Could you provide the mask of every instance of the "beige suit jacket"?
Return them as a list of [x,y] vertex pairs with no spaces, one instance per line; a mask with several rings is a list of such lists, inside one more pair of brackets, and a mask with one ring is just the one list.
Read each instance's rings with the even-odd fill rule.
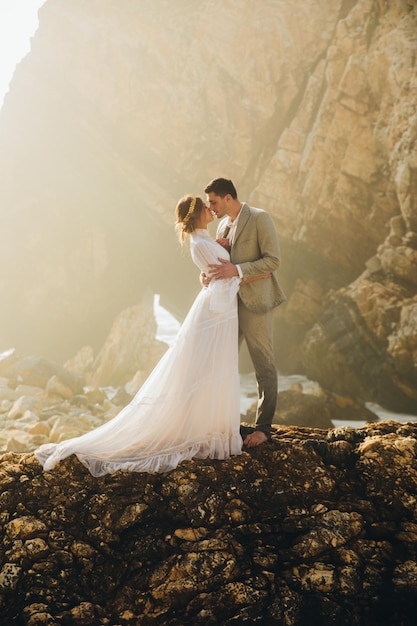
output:
[[[239,296],[243,303],[248,309],[258,312],[264,312],[276,307],[285,301],[286,297],[277,279],[276,272],[280,265],[281,260],[279,243],[275,228],[271,218],[267,212],[261,209],[251,207],[244,203],[241,210],[230,254],[232,263],[240,265],[244,279],[269,272],[273,273],[271,277],[253,281],[240,287]],[[222,219],[217,230],[217,237],[222,237],[228,221],[227,217]]]

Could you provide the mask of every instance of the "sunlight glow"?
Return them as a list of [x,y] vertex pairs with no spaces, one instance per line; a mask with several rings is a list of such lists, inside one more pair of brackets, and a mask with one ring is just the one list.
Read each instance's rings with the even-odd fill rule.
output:
[[16,65],[30,50],[30,39],[38,28],[38,9],[44,4],[46,0],[0,0],[0,107],[2,106],[5,94],[9,91],[9,85],[14,73]]

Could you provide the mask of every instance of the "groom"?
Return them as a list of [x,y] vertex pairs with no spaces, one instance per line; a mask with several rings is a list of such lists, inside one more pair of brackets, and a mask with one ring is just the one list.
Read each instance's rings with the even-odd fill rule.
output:
[[278,239],[271,217],[264,210],[251,207],[239,201],[236,190],[231,180],[218,178],[211,181],[204,189],[211,209],[221,221],[217,230],[217,241],[230,251],[230,262],[219,259],[220,263],[211,267],[209,279],[221,279],[239,275],[242,280],[238,296],[239,342],[245,339],[254,367],[258,385],[258,401],[255,428],[254,432],[246,436],[243,443],[248,447],[258,446],[270,438],[272,420],[275,412],[277,397],[277,373],[274,356],[273,343],[273,309],[286,300],[275,273],[280,264],[280,251]]

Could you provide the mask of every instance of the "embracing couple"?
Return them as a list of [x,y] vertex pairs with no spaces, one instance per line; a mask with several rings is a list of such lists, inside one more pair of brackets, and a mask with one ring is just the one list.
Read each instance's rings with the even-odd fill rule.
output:
[[[233,182],[224,178],[216,178],[205,187],[206,201],[198,196],[187,195],[178,202],[175,210],[177,231],[181,244],[189,239],[192,260],[200,270],[201,289],[183,323],[173,345],[169,348],[131,402],[110,421],[84,435],[55,444],[44,444],[34,453],[46,471],[50,470],[62,459],[74,453],[95,477],[117,471],[164,472],[174,469],[180,462],[194,458],[225,459],[242,452],[242,445],[251,448],[262,444],[269,439],[277,398],[277,376],[273,345],[273,309],[286,300],[275,274],[281,262],[278,239],[271,217],[262,209],[254,208],[239,200]],[[245,338],[256,374],[259,394],[255,426],[242,436],[240,426],[240,385],[238,367],[238,346]],[[208,224],[213,221],[215,214],[221,220],[214,240],[208,232]]]

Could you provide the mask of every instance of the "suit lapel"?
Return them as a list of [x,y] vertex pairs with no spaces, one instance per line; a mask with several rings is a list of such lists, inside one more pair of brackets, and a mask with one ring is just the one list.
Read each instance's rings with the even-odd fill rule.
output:
[[233,241],[233,246],[235,245],[237,240],[245,226],[249,218],[250,214],[249,206],[245,203],[243,203],[239,217],[237,226]]

